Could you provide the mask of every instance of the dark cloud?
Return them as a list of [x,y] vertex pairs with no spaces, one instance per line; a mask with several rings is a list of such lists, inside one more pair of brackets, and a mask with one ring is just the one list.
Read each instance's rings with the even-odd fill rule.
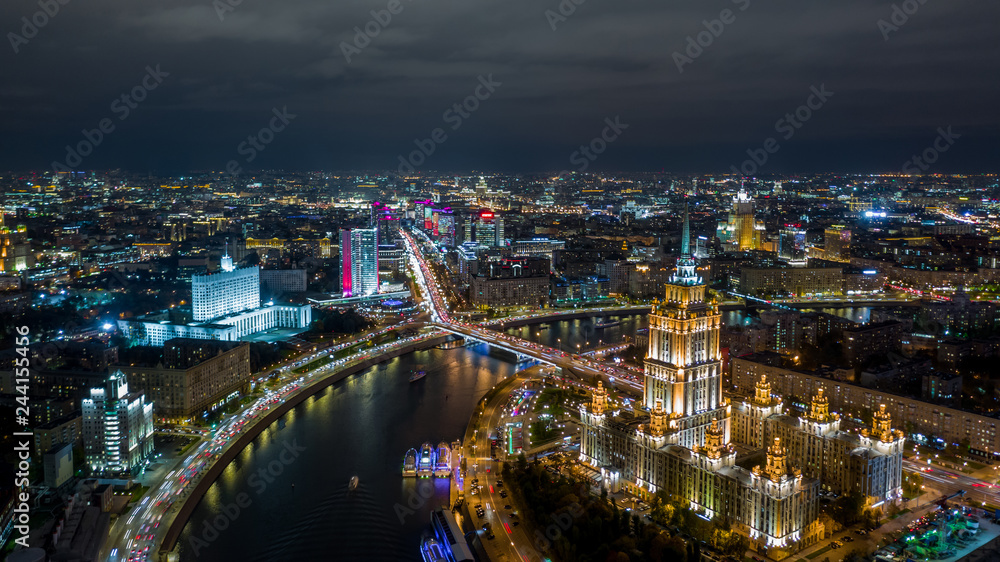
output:
[[[774,122],[806,101],[811,86],[823,84],[836,94],[776,154],[765,170],[896,170],[902,157],[931,143],[937,127],[951,125],[964,136],[940,162],[938,170],[996,170],[999,113],[995,99],[1000,83],[1000,44],[994,39],[1000,4],[967,0],[927,0],[902,26],[885,40],[877,22],[891,18],[894,2],[882,0],[750,0],[745,12],[733,0],[653,2],[630,0],[586,0],[552,31],[544,11],[560,9],[558,0],[460,1],[401,0],[402,11],[348,64],[340,49],[389,1],[245,0],[220,20],[212,1],[71,0],[15,54],[7,43],[0,48],[0,118],[4,122],[0,166],[17,169],[46,167],[111,112],[112,102],[142,82],[146,66],[158,64],[171,75],[85,160],[83,167],[120,167],[166,171],[218,168],[236,157],[238,143],[267,124],[272,108],[286,106],[299,117],[249,166],[321,169],[395,167],[398,155],[413,150],[413,139],[428,137],[435,127],[447,127],[449,136],[423,166],[441,169],[566,169],[571,151],[600,133],[604,118],[618,115],[631,126],[593,166],[606,169],[636,168],[723,172],[774,133]],[[453,132],[442,113],[474,92],[480,75],[491,75],[503,85]],[[736,18],[680,73],[673,56],[727,8]],[[0,30],[16,33],[39,8],[38,1],[8,0],[0,8]]]

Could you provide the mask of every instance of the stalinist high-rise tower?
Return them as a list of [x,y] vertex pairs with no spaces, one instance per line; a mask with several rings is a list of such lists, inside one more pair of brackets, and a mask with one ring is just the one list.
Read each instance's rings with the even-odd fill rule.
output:
[[[581,406],[580,460],[600,472],[601,484],[612,492],[623,490],[650,500],[661,491],[684,500],[690,509],[708,520],[718,516],[735,522],[734,528],[768,551],[768,555],[780,560],[791,551],[814,543],[822,536],[823,526],[817,525],[819,480],[806,477],[792,464],[787,442],[798,443],[793,439],[776,439],[766,452],[766,463],[751,470],[736,465],[737,450],[730,442],[732,411],[722,395],[720,349],[720,315],[697,271],[691,254],[688,212],[685,208],[681,253],[674,275],[666,285],[664,301],[655,303],[650,314],[650,343],[646,358],[643,402],[646,410],[620,409],[599,383],[589,403]],[[780,401],[772,396],[769,384],[761,382],[753,413],[780,413]],[[759,436],[763,447],[770,417],[751,427],[744,414],[741,433]],[[876,429],[885,435],[886,421]]]
[[653,410],[659,400],[669,417],[669,429],[677,435],[675,443],[690,448],[704,446],[704,430],[716,419],[722,424],[727,442],[729,437],[729,424],[721,388],[721,361],[719,339],[721,316],[715,303],[709,300],[706,286],[696,272],[696,265],[691,253],[688,210],[685,205],[681,252],[674,274],[666,285],[665,300],[655,302],[649,317],[649,347],[645,362],[644,401],[646,408]]

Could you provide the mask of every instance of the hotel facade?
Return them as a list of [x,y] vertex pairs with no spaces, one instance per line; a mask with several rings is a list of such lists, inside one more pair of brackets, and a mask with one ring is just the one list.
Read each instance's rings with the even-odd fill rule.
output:
[[[722,367],[719,340],[721,317],[696,270],[690,251],[688,218],[686,210],[681,255],[662,302],[654,302],[650,317],[649,349],[647,353],[643,410],[615,411],[600,381],[589,405],[581,406],[581,461],[600,471],[605,485],[615,491],[623,488],[648,499],[660,491],[685,500],[693,511],[708,519],[718,516],[730,519],[738,530],[749,536],[759,550],[779,560],[821,539],[824,529],[818,521],[818,498],[828,473],[821,470],[804,471],[799,464],[816,460],[801,451],[815,444],[807,435],[816,430],[807,424],[781,424],[773,418],[782,415],[780,399],[772,396],[765,382],[758,395],[735,416],[733,406],[722,392]],[[817,439],[831,443],[830,457],[853,459],[876,455],[879,460],[866,465],[874,474],[865,490],[890,498],[896,497],[901,469],[902,435],[891,430],[887,413],[866,434],[839,436],[839,425],[826,426]],[[737,466],[733,437],[749,446],[765,450],[765,462],[750,469]],[[844,473],[861,465],[857,463],[844,467]]]

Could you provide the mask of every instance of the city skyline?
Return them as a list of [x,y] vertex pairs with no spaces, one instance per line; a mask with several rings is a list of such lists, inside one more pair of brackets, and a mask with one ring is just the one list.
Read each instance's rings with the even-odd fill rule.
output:
[[8,0],[0,6],[0,355],[0,557],[15,562],[175,562],[247,560],[389,560],[393,562],[757,562],[1000,559],[1000,110],[995,98],[1000,88],[1000,4],[967,0],[679,0],[664,3],[561,0],[482,2],[280,0]]

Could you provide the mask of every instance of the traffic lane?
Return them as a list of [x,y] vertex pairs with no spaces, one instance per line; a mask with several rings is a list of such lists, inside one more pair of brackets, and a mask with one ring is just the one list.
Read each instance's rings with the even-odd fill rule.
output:
[[[488,485],[492,485],[491,500],[496,508],[497,517],[512,541],[517,552],[516,556],[519,560],[537,553],[533,550],[531,538],[526,528],[513,524],[515,520],[510,517],[514,510],[501,509],[500,505],[507,505],[511,504],[510,498],[505,498],[500,495],[501,488],[496,484],[501,478],[502,463],[497,462],[492,464],[497,468],[487,478]],[[503,423],[506,417],[505,410],[506,401],[496,404],[496,421],[490,420],[490,428]]]
[[[499,495],[496,489],[496,480],[498,472],[498,463],[494,462],[485,450],[489,445],[484,443],[484,455],[481,461],[484,467],[489,467],[489,472],[477,472],[477,477],[482,476],[485,483],[478,497],[488,494],[488,499],[484,502],[485,514],[489,517],[485,519],[491,523],[491,532],[495,535],[503,525],[501,505],[497,503]],[[484,417],[487,423],[484,429],[487,433],[502,422],[503,416],[502,410],[503,402],[498,402],[490,408],[489,415]],[[519,555],[509,535],[504,542],[504,547],[500,548],[496,541],[487,539],[487,543],[494,543],[498,549],[518,559]]]

